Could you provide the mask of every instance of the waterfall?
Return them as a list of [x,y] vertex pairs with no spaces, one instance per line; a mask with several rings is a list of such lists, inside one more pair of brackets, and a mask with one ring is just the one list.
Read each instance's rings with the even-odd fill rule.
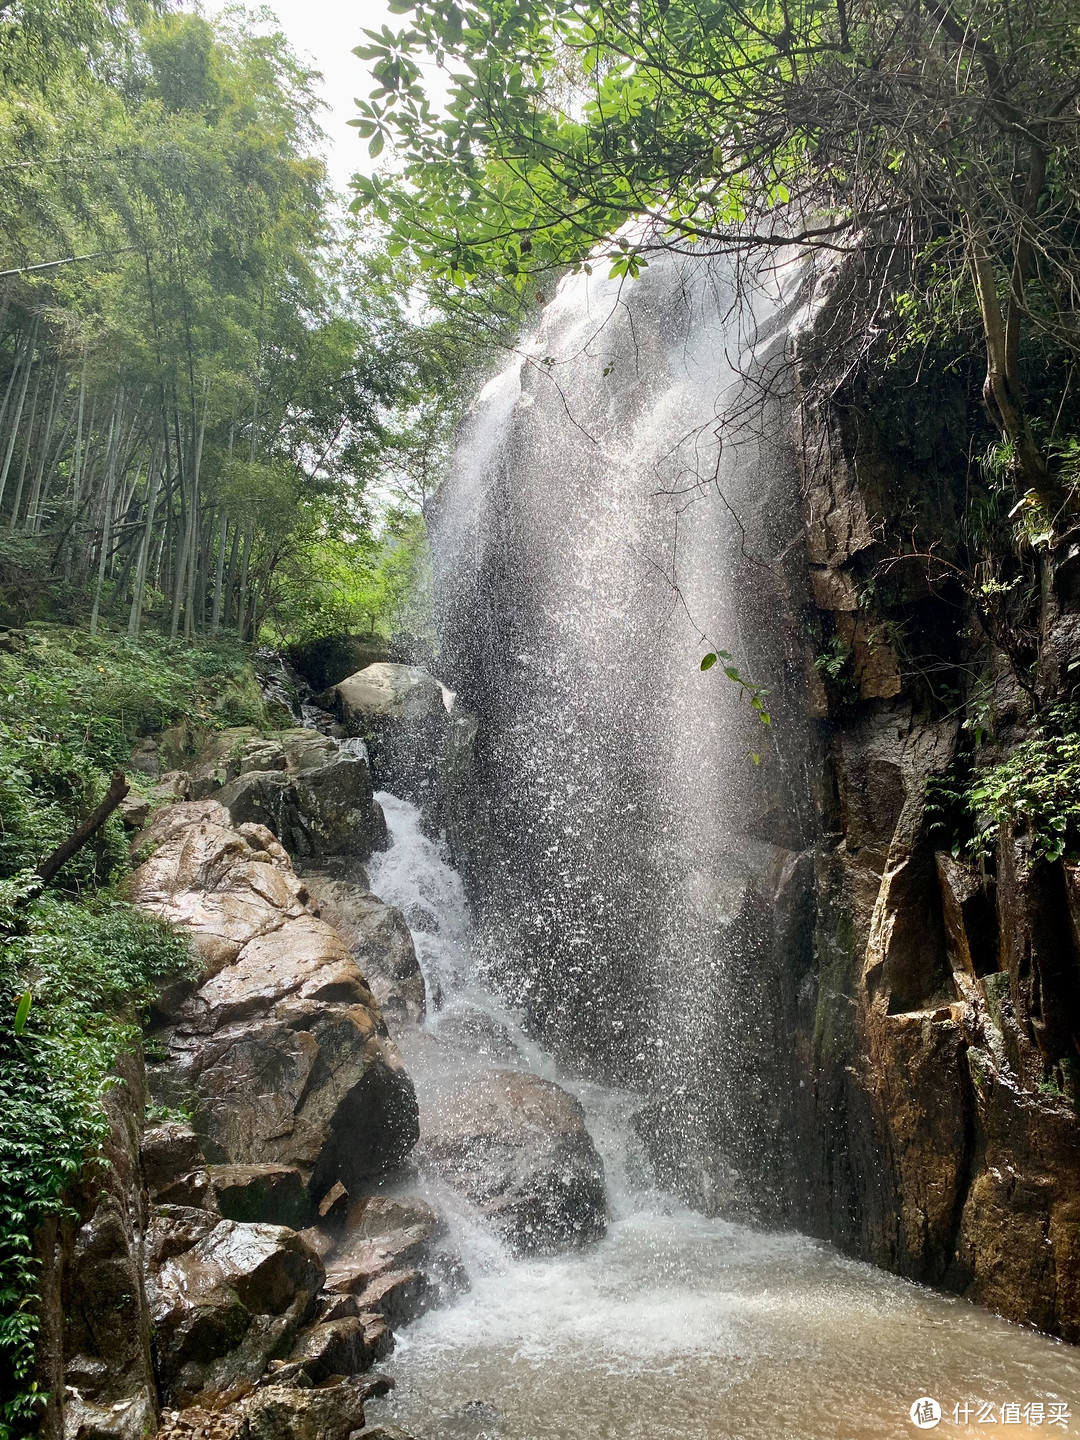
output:
[[[799,613],[799,515],[784,384],[789,326],[801,303],[801,271],[791,263],[739,273],[730,258],[701,256],[657,260],[634,282],[581,273],[563,281],[522,353],[484,388],[465,427],[433,527],[443,676],[481,718],[473,774],[485,819],[464,866],[493,982],[567,1067],[653,1096],[644,1121],[661,1175],[705,1208],[782,1213],[788,1047],[781,1038],[794,975],[785,923],[811,827],[800,668],[789,652]],[[743,677],[767,686],[772,725],[762,725],[740,686],[700,659],[721,647]]]
[[[857,1263],[795,1232],[743,1224],[737,1216],[791,1218],[799,1104],[792,1007],[814,1005],[808,877],[815,835],[807,818],[814,752],[802,712],[802,679],[792,638],[800,625],[800,523],[784,396],[788,336],[799,312],[798,274],[759,272],[738,305],[733,272],[721,260],[667,261],[630,286],[581,275],[564,282],[523,354],[487,385],[465,430],[434,526],[443,679],[458,692],[440,795],[448,844],[433,835],[434,808],[381,792],[392,844],[369,863],[372,889],[407,916],[428,990],[428,1020],[397,1037],[419,1099],[421,1136],[412,1171],[387,1183],[418,1187],[444,1216],[471,1289],[402,1330],[388,1367],[396,1385],[368,1414],[431,1440],[822,1440],[907,1434],[919,1397],[936,1396],[944,1417],[1064,1403],[1080,1394],[1080,1369],[1068,1350],[978,1309]],[[583,1245],[514,1247],[498,1224],[516,1162],[500,1139],[497,1100],[514,1076],[571,1091],[602,1164],[608,1228]],[[497,1206],[425,1145],[464,1118],[496,1180]],[[762,727],[732,681],[699,663],[711,646],[729,649],[740,672],[768,686],[772,726]],[[565,1181],[573,1153],[560,1149],[544,1184]]]

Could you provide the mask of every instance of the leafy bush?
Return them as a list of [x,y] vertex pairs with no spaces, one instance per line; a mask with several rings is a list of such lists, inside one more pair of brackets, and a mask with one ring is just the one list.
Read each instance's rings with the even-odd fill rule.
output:
[[[33,1308],[39,1273],[33,1252],[33,1232],[49,1214],[64,1213],[64,1192],[99,1148],[108,1129],[101,1103],[119,1053],[137,1042],[139,1013],[163,981],[193,972],[194,961],[185,942],[167,928],[106,893],[75,904],[54,895],[44,895],[21,910],[15,907],[29,876],[0,881],[0,1103],[5,1122],[0,1133],[0,1395],[0,1440],[32,1428],[42,1397],[32,1388],[38,1320]],[[33,995],[24,1028],[18,1034],[13,1022],[19,995]]]
[[[136,643],[117,636],[90,637],[86,632],[49,625],[28,628],[22,648],[0,655],[0,878],[32,866],[66,837],[102,797],[110,768],[126,763],[134,738],[184,721],[193,732],[234,724],[266,724],[266,709],[253,675],[249,651],[232,640],[198,647],[151,637]],[[126,850],[119,821],[114,819],[62,872],[67,888],[107,883],[125,863]]]
[[1031,839],[1033,859],[1054,863],[1065,855],[1080,852],[1080,717],[1072,707],[1057,707],[1048,712],[1034,736],[1015,748],[1003,761],[975,775],[969,755],[949,772],[928,782],[927,813],[934,842],[977,862],[989,858],[994,836],[1000,826],[1024,826]]
[[64,745],[108,770],[126,760],[133,738],[185,720],[194,725],[213,725],[212,700],[228,684],[245,682],[251,675],[249,651],[232,640],[195,646],[159,638],[145,638],[137,643],[120,636],[91,637],[84,631],[52,626],[36,626],[27,629],[25,649],[0,656],[1,739]]
[[[0,743],[0,878],[31,868],[69,836],[80,818],[91,811],[101,799],[107,784],[103,772],[86,757],[61,746],[25,744],[21,746]],[[127,850],[120,820],[114,815],[89,843],[68,862],[62,871],[64,884],[73,889],[105,883],[125,865]]]
[[1032,739],[1018,746],[1008,758],[978,778],[969,791],[970,805],[975,814],[999,825],[1025,824],[1032,840],[1033,858],[1053,862],[1080,848],[1080,733],[1074,732]]
[[[140,1009],[164,980],[189,971],[193,963],[186,945],[170,930],[139,914],[104,887],[127,869],[127,849],[120,821],[115,816],[63,869],[60,883],[80,901],[49,893],[23,905],[32,868],[97,804],[107,784],[107,770],[125,762],[135,736],[183,721],[196,730],[226,723],[235,708],[258,700],[248,652],[235,643],[196,647],[151,638],[135,645],[124,637],[96,637],[55,626],[35,626],[6,642],[13,648],[0,655],[0,1115],[0,1439],[32,1431],[42,1398],[33,1388],[38,1273],[33,1251],[33,1233],[48,1215],[64,1211],[64,1193],[96,1154],[106,1131],[102,1102],[119,1052],[138,1043]],[[24,1028],[16,1034],[16,1005],[27,992],[33,998]],[[214,697],[223,693],[227,698],[224,715],[215,714]]]

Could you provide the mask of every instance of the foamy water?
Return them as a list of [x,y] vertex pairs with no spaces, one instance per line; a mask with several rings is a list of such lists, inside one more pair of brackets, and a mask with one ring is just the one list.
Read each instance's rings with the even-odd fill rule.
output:
[[[1080,1412],[1080,1365],[1074,1348],[1012,1325],[971,1304],[892,1277],[798,1234],[765,1234],[693,1212],[657,1188],[631,1124],[638,1096],[561,1079],[585,1105],[590,1131],[605,1162],[611,1220],[606,1238],[587,1252],[546,1259],[516,1260],[459,1198],[432,1186],[471,1277],[471,1292],[402,1330],[388,1369],[397,1382],[392,1396],[368,1404],[369,1423],[388,1419],[422,1440],[874,1440],[918,1434],[908,1412],[918,1397],[936,1398],[943,1412],[938,1434],[1016,1436],[1080,1434],[1076,1419],[1051,1424],[1055,1406]],[[522,1033],[513,1014],[487,990],[479,975],[463,887],[440,846],[423,834],[415,806],[382,793],[393,844],[371,863],[372,888],[409,916],[429,989],[442,992],[442,1005],[423,1028],[398,1037],[424,1109],[465,1073],[491,1068],[490,1037],[498,1026],[516,1048],[513,1066],[558,1079],[555,1063]],[[438,1039],[452,1016],[486,1016],[473,1049],[454,1028],[452,1042]]]

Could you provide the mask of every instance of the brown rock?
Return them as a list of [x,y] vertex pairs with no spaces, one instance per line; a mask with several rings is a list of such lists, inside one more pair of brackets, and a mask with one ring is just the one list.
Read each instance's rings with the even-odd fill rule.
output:
[[[149,1215],[139,1167],[139,1135],[145,1099],[141,1069],[134,1056],[126,1055],[117,1062],[119,1081],[102,1098],[108,1129],[104,1145],[105,1167],[93,1167],[64,1198],[81,1220],[64,1228],[48,1220],[36,1239],[42,1297],[37,1379],[51,1391],[40,1431],[43,1436],[90,1435],[136,1440],[156,1423],[157,1401],[149,1345],[150,1314],[144,1279]],[[64,1393],[68,1383],[75,1393]]]
[[561,1087],[532,1075],[514,1071],[493,1071],[482,1079],[467,1083],[424,1111],[424,1132],[416,1153],[422,1165],[468,1198],[519,1252],[547,1252],[586,1244],[602,1236],[607,1225],[603,1167],[586,1128],[580,1104]]
[[221,1217],[214,1210],[174,1205],[159,1205],[154,1207],[147,1239],[146,1260],[149,1271],[154,1273],[168,1260],[189,1250],[215,1228]]
[[300,1171],[293,1167],[265,1163],[242,1165],[216,1165],[208,1167],[208,1180],[221,1215],[227,1219],[249,1222],[262,1222],[296,1227],[306,1218],[309,1210],[309,1198]]
[[150,813],[150,800],[146,797],[129,793],[119,804],[119,812],[125,828],[132,831],[138,831],[145,825]]
[[996,970],[998,961],[998,936],[992,891],[975,867],[964,864],[948,854],[937,852],[935,859],[942,903],[947,951],[954,969],[971,978]]
[[342,1176],[350,1187],[396,1166],[408,1151],[418,1130],[415,1096],[394,1047],[378,1030],[371,1012],[361,1005],[331,1005],[314,1000],[291,1003],[287,1012],[226,1027],[209,1035],[176,1027],[169,1034],[169,1059],[156,1069],[155,1089],[168,1103],[185,1096],[197,1098],[195,1123],[213,1162],[234,1164],[275,1163],[298,1168],[314,1194]]
[[336,1181],[319,1200],[318,1207],[318,1212],[320,1219],[325,1219],[335,1213],[341,1211],[348,1205],[348,1192],[346,1188],[340,1181]]
[[810,578],[815,605],[820,609],[831,611],[853,612],[859,608],[858,595],[853,575],[847,570],[815,566],[810,569]]
[[170,1183],[158,1189],[153,1196],[156,1204],[175,1207],[198,1208],[206,1208],[216,1213],[218,1209],[210,1184],[210,1179],[205,1169],[199,1169],[178,1177]]
[[893,647],[874,624],[864,617],[839,612],[836,623],[838,636],[853,653],[854,673],[862,699],[891,698],[900,694],[903,687],[898,658]]
[[368,1310],[378,1312],[392,1329],[397,1329],[415,1319],[429,1307],[433,1298],[430,1283],[424,1274],[417,1270],[392,1270],[373,1278],[356,1300],[362,1312]]
[[242,1434],[245,1440],[343,1440],[364,1421],[361,1389],[346,1382],[306,1390],[274,1385],[262,1388],[243,1402],[244,1424]]
[[318,1226],[311,1226],[303,1229],[298,1232],[308,1245],[324,1260],[334,1247],[334,1239]]
[[338,931],[354,958],[361,967],[386,1018],[393,1024],[422,1023],[426,1012],[425,986],[408,924],[400,910],[382,903],[366,886],[335,878],[318,868],[305,867],[304,878],[322,917]]
[[321,1322],[301,1332],[290,1354],[290,1360],[301,1362],[306,1373],[316,1382],[333,1375],[351,1375],[367,1369],[374,1361],[375,1357],[368,1347],[363,1323],[358,1314]]
[[152,1299],[158,1377],[166,1397],[174,1403],[190,1403],[202,1393],[221,1394],[258,1379],[270,1357],[288,1344],[305,1317],[324,1274],[320,1259],[294,1232],[283,1227],[242,1224],[224,1219],[191,1249],[165,1262],[155,1277]]
[[214,800],[177,807],[150,827],[160,846],[132,879],[136,901],[184,927],[211,959],[204,985],[184,999],[165,1033],[166,1059],[154,1067],[154,1093],[166,1103],[196,1106],[196,1128],[209,1158],[217,1164],[273,1164],[299,1169],[303,1182],[324,1189],[343,1177],[350,1185],[399,1163],[417,1133],[413,1091],[362,974],[333,928],[309,913],[306,886],[295,876],[283,851],[258,828],[246,825],[244,835],[219,822],[226,814]]
[[192,769],[191,798],[195,800],[207,797],[241,774],[251,771],[285,770],[285,755],[280,743],[260,737],[252,726],[229,727],[213,735],[204,745]]
[[231,828],[227,814],[214,800],[167,807],[157,814],[142,839],[159,845],[147,861],[136,870],[129,881],[132,902],[163,917],[190,934],[210,974],[233,962],[247,941],[307,913],[305,886],[283,865]]
[[349,1208],[346,1221],[346,1229],[349,1234],[367,1238],[384,1236],[390,1232],[422,1230],[428,1239],[440,1238],[445,1232],[445,1223],[428,1202],[416,1196],[402,1196],[378,1194],[358,1198]]
[[327,1269],[325,1286],[329,1292],[361,1294],[374,1279],[390,1271],[417,1267],[427,1261],[430,1229],[421,1225],[382,1233],[370,1239],[356,1234],[347,1235],[335,1250]]
[[189,1124],[177,1122],[170,1122],[147,1129],[143,1134],[140,1147],[140,1160],[143,1174],[151,1199],[155,1199],[159,1190],[186,1173],[202,1167],[204,1160],[200,1143]]

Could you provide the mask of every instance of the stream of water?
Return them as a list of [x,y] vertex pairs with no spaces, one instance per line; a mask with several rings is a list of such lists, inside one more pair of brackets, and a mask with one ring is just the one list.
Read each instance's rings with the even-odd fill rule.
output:
[[471,1066],[487,1072],[494,1062],[554,1079],[579,1096],[605,1167],[610,1220],[606,1238],[587,1251],[546,1259],[515,1259],[459,1197],[432,1184],[429,1196],[450,1220],[452,1241],[470,1273],[471,1291],[402,1330],[388,1368],[397,1382],[390,1398],[369,1405],[369,1421],[391,1420],[422,1440],[880,1440],[918,1433],[909,1410],[923,1396],[939,1403],[941,1434],[1018,1436],[1080,1434],[1080,1364],[1073,1348],[1008,1323],[969,1303],[907,1283],[797,1234],[767,1233],[697,1214],[657,1187],[629,1123],[642,1097],[560,1076],[552,1059],[523,1033],[516,1018],[484,984],[463,886],[440,846],[423,833],[416,807],[383,793],[392,845],[371,863],[371,888],[408,917],[429,992],[438,1001],[423,1028],[401,1032],[399,1044],[416,1082],[422,1111]]

